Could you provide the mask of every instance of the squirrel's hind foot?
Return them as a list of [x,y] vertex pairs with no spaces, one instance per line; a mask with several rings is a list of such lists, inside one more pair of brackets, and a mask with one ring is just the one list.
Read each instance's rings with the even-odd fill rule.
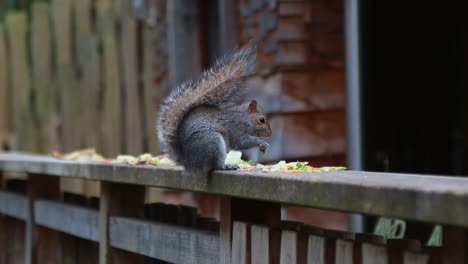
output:
[[224,164],[222,169],[225,170],[238,170],[239,168],[239,166],[234,164]]

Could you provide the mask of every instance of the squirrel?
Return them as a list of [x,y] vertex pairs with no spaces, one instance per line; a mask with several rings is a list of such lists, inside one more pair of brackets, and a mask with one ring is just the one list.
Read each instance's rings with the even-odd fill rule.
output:
[[157,124],[157,131],[159,140],[167,149],[171,158],[177,163],[182,165],[188,172],[199,175],[207,175],[214,170],[237,170],[239,166],[232,164],[224,164],[227,150],[241,150],[257,146],[264,153],[270,145],[260,137],[268,137],[272,134],[268,117],[262,110],[255,100],[242,103],[241,98],[246,92],[245,82],[248,76],[252,74],[252,69],[255,62],[255,48],[250,45],[217,60],[213,67],[203,72],[198,80],[184,82],[169,94],[162,103]]

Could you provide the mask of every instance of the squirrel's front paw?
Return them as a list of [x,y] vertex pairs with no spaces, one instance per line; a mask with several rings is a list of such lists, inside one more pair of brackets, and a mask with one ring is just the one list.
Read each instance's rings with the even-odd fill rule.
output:
[[260,142],[259,149],[261,152],[264,152],[269,148],[269,144],[266,142],[262,142],[261,144]]

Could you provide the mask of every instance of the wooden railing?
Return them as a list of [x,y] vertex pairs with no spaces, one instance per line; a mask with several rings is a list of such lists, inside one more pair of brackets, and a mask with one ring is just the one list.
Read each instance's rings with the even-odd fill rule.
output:
[[[466,245],[464,228],[468,228],[468,180],[463,178],[400,174],[361,172],[352,171],[294,174],[251,172],[216,172],[209,178],[186,175],[180,167],[133,166],[95,162],[64,161],[49,157],[22,154],[2,153],[0,157],[0,172],[26,173],[28,177],[26,194],[14,193],[4,189],[0,192],[0,213],[4,215],[0,223],[0,231],[7,230],[10,217],[25,222],[24,263],[62,263],[62,235],[66,234],[99,244],[98,255],[89,263],[156,263],[154,259],[176,263],[465,263]],[[423,245],[424,241],[393,239],[389,240],[376,235],[326,230],[290,221],[281,221],[281,204],[289,204],[399,218],[444,225],[443,247],[429,247]],[[144,206],[144,187],[158,187],[215,194],[221,197],[220,222],[199,218],[192,208],[156,204]],[[92,206],[75,205],[60,201],[59,177],[69,177],[101,181],[101,193],[99,201]],[[1,250],[0,259],[6,260],[6,250]],[[4,238],[1,247],[7,247]]]

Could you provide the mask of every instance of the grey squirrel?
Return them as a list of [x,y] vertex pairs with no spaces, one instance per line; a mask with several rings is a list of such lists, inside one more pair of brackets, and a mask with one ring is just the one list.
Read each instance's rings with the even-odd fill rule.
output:
[[253,147],[258,147],[260,151],[265,152],[270,145],[260,137],[268,137],[272,134],[268,117],[261,109],[255,100],[243,103],[239,102],[246,91],[245,81],[251,73],[255,60],[255,49],[250,45],[218,60],[212,68],[203,72],[198,80],[185,82],[180,85],[163,101],[158,120],[157,129],[159,140],[167,149],[172,159],[184,166],[185,170],[192,173],[205,175],[214,170],[233,170],[238,169],[238,165],[224,164],[227,150],[241,150]]

